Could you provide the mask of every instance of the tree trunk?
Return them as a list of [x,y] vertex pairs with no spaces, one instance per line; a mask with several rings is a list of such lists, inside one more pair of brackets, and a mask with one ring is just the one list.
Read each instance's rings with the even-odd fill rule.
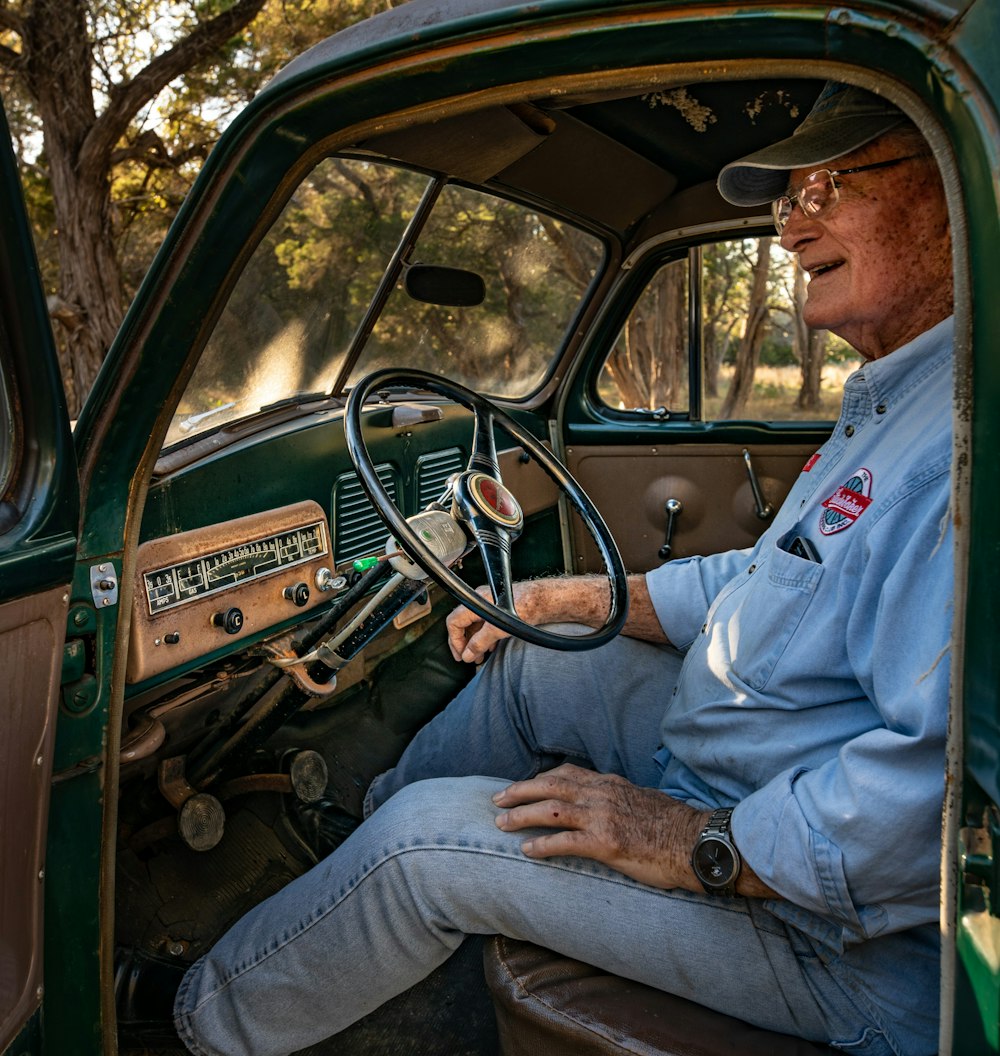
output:
[[720,420],[739,417],[743,412],[752,393],[754,377],[768,320],[767,286],[772,238],[760,238],[757,260],[753,268],[752,281],[746,324],[736,355],[734,373],[725,399],[719,413]]
[[624,408],[654,409],[661,406],[671,410],[687,410],[682,394],[687,369],[686,312],[686,272],[682,264],[663,267],[637,303],[626,323],[624,330],[607,362],[606,370],[618,388]]
[[24,85],[33,102],[44,132],[44,156],[50,176],[57,235],[60,284],[53,316],[64,328],[60,357],[71,415],[77,415],[122,319],[124,293],[111,200],[111,173],[116,151],[136,113],[173,80],[206,59],[256,16],[266,0],[237,0],[222,13],[199,24],[127,81],[106,88],[107,103],[100,116],[96,111],[88,0],[29,0],[21,12],[6,10],[3,28],[21,38],[21,51],[0,46],[0,63]]
[[795,311],[793,337],[794,352],[800,363],[801,371],[801,383],[795,406],[801,410],[818,410],[820,406],[820,395],[822,368],[825,359],[826,345],[823,334],[808,327],[802,315],[806,300],[806,285],[803,269],[796,258],[794,266],[794,301]]

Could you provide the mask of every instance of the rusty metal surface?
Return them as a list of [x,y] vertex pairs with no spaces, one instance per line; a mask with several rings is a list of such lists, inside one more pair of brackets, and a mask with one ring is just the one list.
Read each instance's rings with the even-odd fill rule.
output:
[[[317,503],[308,501],[143,543],[138,549],[133,596],[127,682],[136,683],[243,640],[297,615],[305,614],[330,599],[313,585],[318,568],[333,566],[330,552],[299,564],[150,615],[142,578],[144,573],[321,521],[328,550],[330,536],[325,514]],[[231,635],[211,623],[213,614],[237,606],[245,616],[241,630]],[[296,606],[283,596],[283,590],[302,580],[311,586],[310,598],[304,606]],[[178,636],[172,645],[167,636]]]

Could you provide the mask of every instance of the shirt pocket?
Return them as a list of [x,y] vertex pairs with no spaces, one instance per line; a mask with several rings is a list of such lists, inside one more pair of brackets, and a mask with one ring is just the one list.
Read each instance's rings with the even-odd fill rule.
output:
[[756,691],[766,687],[778,663],[796,632],[815,595],[824,572],[823,564],[787,552],[774,544],[765,561],[759,561],[756,569],[747,573],[746,589],[741,592],[740,602],[728,621],[732,675]]

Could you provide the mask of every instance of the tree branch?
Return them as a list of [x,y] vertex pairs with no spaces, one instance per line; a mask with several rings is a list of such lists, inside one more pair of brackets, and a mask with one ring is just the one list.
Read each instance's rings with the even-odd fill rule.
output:
[[203,158],[208,154],[208,144],[203,142],[195,144],[175,154],[171,155],[167,146],[159,135],[154,130],[146,130],[134,142],[125,147],[113,151],[109,162],[113,166],[129,160],[140,160],[150,168],[164,168],[177,169],[197,156]]
[[[13,33],[21,38],[23,47],[25,31],[24,21],[18,13],[14,11],[5,2],[0,4],[0,29]],[[0,45],[0,66],[9,69],[13,69],[23,62],[23,54],[8,45]]]
[[268,0],[237,0],[228,10],[195,28],[164,53],[155,57],[130,80],[115,86],[110,93],[108,105],[88,134],[80,154],[81,168],[101,166],[126,131],[130,122],[143,106],[152,100],[174,79],[210,57],[254,19]]

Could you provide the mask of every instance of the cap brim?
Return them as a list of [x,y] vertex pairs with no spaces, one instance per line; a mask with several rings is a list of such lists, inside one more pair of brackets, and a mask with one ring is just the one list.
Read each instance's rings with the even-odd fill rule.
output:
[[735,205],[750,206],[769,204],[788,190],[788,175],[791,170],[828,163],[865,145],[891,129],[905,119],[898,110],[879,115],[831,118],[815,126],[796,133],[786,139],[729,164],[721,170],[718,180],[719,191],[726,200]]

